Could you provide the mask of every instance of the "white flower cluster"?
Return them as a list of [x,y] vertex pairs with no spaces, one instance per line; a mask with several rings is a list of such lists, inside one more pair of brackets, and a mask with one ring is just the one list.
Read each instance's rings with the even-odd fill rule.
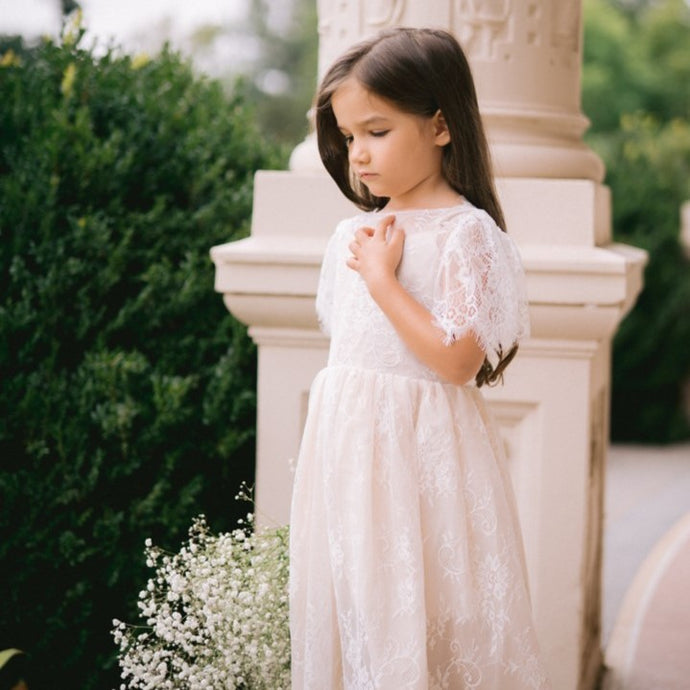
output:
[[288,621],[288,528],[255,531],[252,514],[233,532],[211,535],[204,516],[197,517],[189,531],[189,540],[177,554],[166,554],[146,540],[147,565],[155,569],[155,573],[139,596],[138,607],[147,625],[136,627],[114,620],[113,634],[119,649],[119,662],[124,682],[119,689],[154,690],[287,690],[290,686],[290,645]]

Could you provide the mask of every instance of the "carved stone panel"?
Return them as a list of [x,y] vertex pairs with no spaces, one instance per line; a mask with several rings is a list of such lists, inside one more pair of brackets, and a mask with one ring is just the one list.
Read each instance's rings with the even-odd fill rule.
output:
[[533,109],[543,106],[555,111],[574,113],[579,110],[579,72],[581,45],[581,9],[579,0],[534,0],[516,2],[512,0],[454,0],[451,28],[467,52],[475,73],[480,100],[495,107],[516,107]]

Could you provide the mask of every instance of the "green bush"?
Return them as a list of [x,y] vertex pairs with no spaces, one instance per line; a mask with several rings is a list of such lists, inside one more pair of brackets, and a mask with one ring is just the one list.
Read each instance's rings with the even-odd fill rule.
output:
[[234,321],[213,289],[214,270],[208,255],[210,246],[247,234],[254,170],[281,166],[285,155],[258,135],[251,113],[239,98],[228,97],[216,83],[195,77],[186,63],[166,49],[154,60],[135,60],[111,50],[99,57],[80,46],[81,30],[56,43],[0,52],[0,489],[0,562],[5,583],[0,618],[0,648],[19,647],[32,654],[35,679],[30,688],[104,688],[117,686],[116,652],[110,633],[112,618],[135,619],[133,596],[147,576],[141,547],[146,536],[176,550],[194,516],[204,511],[215,530],[228,530],[240,512],[233,497],[242,480],[253,480],[256,355],[243,327]]
[[690,123],[679,120],[661,123],[650,115],[623,116],[619,132],[608,140],[609,182],[614,194],[614,224],[617,240],[644,248],[650,254],[645,273],[645,286],[634,309],[623,322],[614,340],[611,429],[613,438],[619,441],[668,442],[678,441],[690,437],[690,425],[683,402],[683,385],[690,380],[690,263],[679,245],[679,208],[690,195]]

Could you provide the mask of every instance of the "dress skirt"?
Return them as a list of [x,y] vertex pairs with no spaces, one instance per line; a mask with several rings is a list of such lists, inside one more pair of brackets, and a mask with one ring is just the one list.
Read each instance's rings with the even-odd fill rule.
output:
[[520,532],[502,449],[482,396],[476,388],[335,365],[322,370],[312,385],[309,413],[296,473],[291,524],[291,630],[293,649],[293,690],[478,688],[507,690],[546,687],[532,626]]

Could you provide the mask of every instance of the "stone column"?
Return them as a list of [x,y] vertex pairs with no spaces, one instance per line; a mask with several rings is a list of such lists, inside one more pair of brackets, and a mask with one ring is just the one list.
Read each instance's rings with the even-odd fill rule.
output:
[[[505,385],[486,392],[504,435],[522,522],[536,624],[555,690],[590,690],[601,665],[599,628],[604,466],[607,444],[611,338],[640,290],[645,256],[641,251],[611,243],[609,191],[601,183],[605,171],[599,158],[580,140],[588,122],[580,111],[581,0],[348,0],[319,0],[319,75],[348,45],[389,25],[434,26],[453,31],[466,49],[474,74],[498,177],[497,184],[510,232],[519,245],[527,273],[532,332],[508,372]],[[327,341],[318,333],[313,302],[323,248],[338,219],[355,212],[323,171],[311,137],[293,151],[290,172],[257,172],[251,238],[212,249],[217,269],[216,287],[233,313],[248,325],[259,348],[257,483],[258,510],[267,522],[288,520],[291,477],[288,460],[297,454],[310,382],[326,359]]]

